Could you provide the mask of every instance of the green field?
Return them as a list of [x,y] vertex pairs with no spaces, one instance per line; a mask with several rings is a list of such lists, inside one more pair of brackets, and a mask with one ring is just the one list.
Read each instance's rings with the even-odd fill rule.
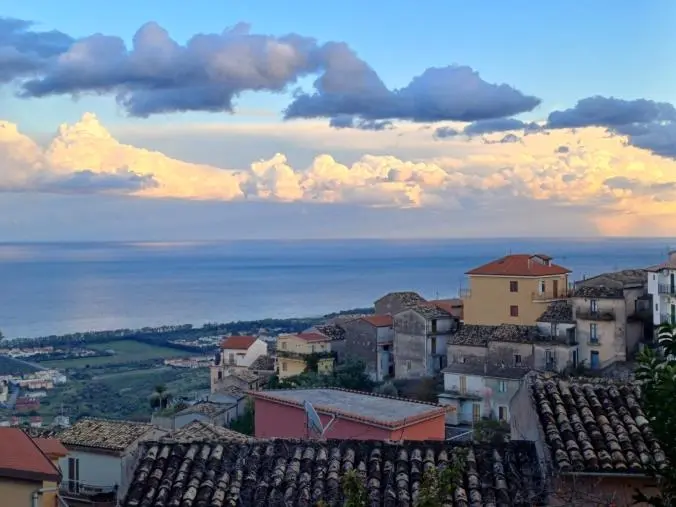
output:
[[89,357],[39,362],[40,366],[59,369],[92,367],[118,364],[151,359],[179,357],[190,356],[189,352],[182,351],[166,347],[146,344],[132,340],[122,340],[116,341],[89,345],[89,348],[96,350],[114,350],[116,354],[111,356]]

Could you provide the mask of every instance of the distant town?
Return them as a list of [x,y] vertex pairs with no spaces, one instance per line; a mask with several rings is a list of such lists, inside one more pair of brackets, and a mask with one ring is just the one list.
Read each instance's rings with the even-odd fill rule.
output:
[[[57,437],[64,447],[62,491],[65,499],[84,501],[105,497],[129,506],[151,505],[156,492],[146,478],[151,471],[169,483],[176,481],[171,468],[159,463],[161,453],[173,453],[189,469],[196,453],[208,458],[215,440],[240,448],[241,455],[266,452],[283,460],[308,460],[326,465],[329,455],[360,467],[356,460],[385,460],[389,454],[375,454],[375,441],[383,447],[408,440],[406,461],[439,456],[435,442],[454,446],[483,440],[484,448],[472,451],[487,475],[498,474],[508,460],[517,472],[489,479],[504,486],[505,505],[535,505],[556,490],[570,496],[573,505],[600,505],[592,497],[626,505],[633,489],[647,487],[646,466],[666,466],[664,454],[653,437],[639,404],[639,393],[634,378],[634,358],[643,348],[655,346],[655,330],[663,323],[676,324],[676,253],[660,265],[605,273],[573,282],[569,270],[546,254],[510,254],[468,271],[466,288],[454,298],[430,299],[410,290],[387,293],[368,307],[314,319],[290,319],[137,330],[124,330],[0,342],[0,426],[24,428],[28,435]],[[313,438],[371,442],[350,457],[332,443],[323,451],[282,451],[282,447],[256,447],[256,442],[285,439],[296,442]],[[103,473],[88,465],[103,450],[110,453],[113,435],[122,435],[114,441],[116,456],[126,464],[128,449],[139,448],[142,457],[130,465],[135,474]],[[467,467],[465,495],[486,494]],[[279,484],[269,495],[297,495]],[[174,484],[176,495],[189,495],[187,483]],[[544,488],[546,481],[556,481],[556,489]],[[539,471],[542,462],[557,472]],[[393,481],[393,495],[404,495]],[[575,470],[575,482],[565,475]]]

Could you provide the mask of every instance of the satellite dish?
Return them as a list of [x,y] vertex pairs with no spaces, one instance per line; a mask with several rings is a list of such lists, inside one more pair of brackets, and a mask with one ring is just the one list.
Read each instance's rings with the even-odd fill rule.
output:
[[324,432],[324,427],[318,414],[311,403],[307,401],[303,401],[303,406],[306,414],[308,434],[312,431],[320,436],[323,436]]

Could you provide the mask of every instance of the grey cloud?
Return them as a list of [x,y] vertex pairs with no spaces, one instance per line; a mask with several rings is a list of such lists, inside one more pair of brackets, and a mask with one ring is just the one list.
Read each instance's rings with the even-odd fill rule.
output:
[[392,122],[388,120],[370,120],[360,119],[354,116],[342,115],[330,119],[329,125],[334,128],[338,129],[347,128],[351,128],[363,130],[381,131],[394,129],[394,126]]
[[629,143],[637,147],[649,150],[654,153],[662,156],[676,159],[676,122],[666,122],[664,123],[633,124],[620,127],[612,130],[617,133],[628,136]]
[[635,124],[676,120],[676,108],[668,103],[661,103],[646,99],[626,100],[609,97],[595,96],[579,100],[575,107],[561,111],[554,111],[549,115],[547,124],[548,128],[576,128],[593,126],[610,127],[617,127]]
[[563,154],[568,153],[570,152],[570,148],[567,146],[562,146],[564,145],[557,147],[555,151],[558,153]]
[[[320,45],[315,39],[292,34],[279,37],[251,34],[248,25],[242,23],[219,34],[197,34],[184,45],[177,44],[157,23],[148,23],[139,29],[129,49],[120,37],[97,34],[74,41],[66,35],[55,32],[25,35],[28,23],[15,21],[0,28],[4,34],[5,59],[11,62],[16,50],[25,56],[33,46],[40,57],[39,64],[29,65],[25,58],[12,64],[13,68],[28,64],[28,68],[7,71],[5,79],[28,78],[21,83],[20,96],[26,98],[87,93],[114,94],[119,104],[132,116],[146,117],[153,114],[188,111],[233,112],[233,100],[244,91],[284,92],[300,78],[317,73],[314,94],[298,91],[285,113],[285,118],[336,118],[344,115],[359,118],[354,127],[372,129],[387,128],[387,124],[369,123],[399,119],[421,122],[433,122],[445,120],[472,121],[504,117],[532,110],[540,104],[540,99],[525,94],[506,84],[492,84],[483,80],[476,71],[466,66],[453,66],[427,69],[407,86],[397,90],[388,89],[374,70],[343,42],[330,42]],[[65,53],[73,58],[52,58],[47,66],[43,59]],[[41,71],[28,77],[26,72]]]
[[[637,179],[619,176],[606,179],[603,183],[608,187],[612,189],[629,190],[635,193],[644,194],[651,194],[655,192],[672,192],[676,190],[676,182],[664,182],[648,184]],[[669,202],[674,199],[668,198]]]
[[[496,133],[514,130],[523,130],[525,134],[542,131],[542,127],[533,122],[526,122],[513,118],[494,118],[475,121],[467,125],[461,131],[448,127],[440,127],[436,129],[434,136],[437,138],[445,138],[463,135],[470,137],[480,135]],[[521,139],[513,134],[509,134],[500,141],[495,142],[515,142]]]
[[31,22],[10,18],[0,18],[0,83],[7,83],[21,77],[27,76],[37,71],[44,69],[51,58],[64,52],[72,45],[73,39],[64,33],[57,31],[40,32],[31,30],[33,24]]
[[328,45],[324,54],[326,65],[324,74],[315,81],[315,93],[299,93],[285,112],[285,118],[311,118],[350,115],[372,120],[397,119],[419,122],[460,121],[476,121],[510,116],[532,110],[540,104],[540,99],[525,94],[506,84],[492,84],[483,80],[476,71],[467,66],[451,66],[440,68],[429,68],[402,89],[389,90],[372,68],[344,44]]

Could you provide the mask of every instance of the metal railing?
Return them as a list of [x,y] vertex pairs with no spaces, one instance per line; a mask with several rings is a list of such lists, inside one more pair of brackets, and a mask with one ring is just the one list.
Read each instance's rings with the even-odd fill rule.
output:
[[616,317],[614,309],[603,309],[581,308],[577,308],[575,314],[576,318],[585,320],[600,321],[610,321],[615,320]]
[[551,301],[555,300],[566,299],[572,296],[572,290],[565,288],[554,290],[552,289],[541,292],[532,292],[532,301]]
[[662,284],[658,285],[658,292],[659,294],[663,294],[676,295],[676,286],[669,284]]
[[321,359],[336,358],[337,356],[335,352],[328,351],[324,352],[302,352],[282,350],[278,349],[276,353],[278,357],[293,359],[305,360],[311,357],[315,357],[321,360]]
[[471,289],[469,288],[460,288],[458,292],[459,296],[459,298],[463,299],[472,297],[471,296]]

